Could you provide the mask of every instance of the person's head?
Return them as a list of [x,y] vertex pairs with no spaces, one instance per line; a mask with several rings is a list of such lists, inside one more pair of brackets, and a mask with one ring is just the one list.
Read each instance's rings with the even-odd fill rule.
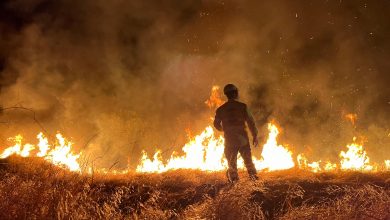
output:
[[231,84],[227,84],[224,88],[224,93],[230,101],[230,99],[237,99],[238,97],[238,89],[235,85]]

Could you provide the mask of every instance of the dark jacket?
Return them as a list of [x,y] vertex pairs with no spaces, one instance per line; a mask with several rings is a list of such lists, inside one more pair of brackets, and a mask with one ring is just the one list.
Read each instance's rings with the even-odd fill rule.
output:
[[229,138],[229,136],[235,136],[238,134],[245,134],[246,137],[245,122],[247,124],[251,133],[253,137],[257,137],[258,130],[257,130],[254,119],[247,106],[247,105],[236,100],[231,99],[226,102],[216,110],[216,113],[214,121],[214,127],[220,131],[224,131],[225,135],[225,139]]

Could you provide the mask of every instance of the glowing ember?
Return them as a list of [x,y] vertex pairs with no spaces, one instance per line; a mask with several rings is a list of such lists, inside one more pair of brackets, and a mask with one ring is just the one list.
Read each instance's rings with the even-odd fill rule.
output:
[[[72,144],[64,139],[61,134],[56,134],[57,142],[58,142],[54,148],[49,145],[48,140],[41,132],[37,137],[39,141],[38,146],[39,152],[35,152],[36,157],[41,157],[50,162],[56,165],[67,168],[72,171],[80,171],[80,167],[77,161],[81,154],[73,154],[71,151]],[[0,158],[4,158],[8,157],[12,155],[18,155],[22,157],[26,157],[30,156],[31,152],[37,149],[35,145],[27,144],[22,145],[22,141],[23,139],[21,135],[18,135],[14,138],[9,139],[14,141],[15,145],[11,147],[6,148],[0,156]]]
[[[373,170],[373,166],[369,164],[369,158],[361,145],[354,143],[347,145],[348,150],[347,152],[341,151],[340,155],[341,161],[340,160],[341,168],[341,169],[346,170],[359,170],[368,171]],[[354,138],[355,142],[356,138]]]

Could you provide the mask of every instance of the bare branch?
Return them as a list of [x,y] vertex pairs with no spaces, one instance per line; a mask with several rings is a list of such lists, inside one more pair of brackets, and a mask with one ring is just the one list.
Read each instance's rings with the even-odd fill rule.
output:
[[110,171],[113,167],[119,163],[119,161],[116,161],[116,162],[112,164],[108,170],[109,173]]
[[87,141],[81,149],[83,149],[87,148],[90,143],[97,137],[99,133],[95,133],[97,134],[92,135]]
[[52,136],[44,127],[37,118],[36,116],[36,112],[32,109],[24,107],[20,105],[21,106],[14,106],[10,107],[0,108],[0,112],[2,112],[10,110],[22,110],[30,112],[34,121],[41,129],[47,136],[52,137]]

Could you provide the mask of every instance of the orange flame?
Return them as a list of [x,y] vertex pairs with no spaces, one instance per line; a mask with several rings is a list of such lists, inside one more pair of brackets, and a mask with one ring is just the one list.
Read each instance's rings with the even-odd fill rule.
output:
[[390,170],[390,160],[385,160],[385,166],[386,170]]
[[294,162],[292,158],[292,152],[282,145],[278,145],[277,141],[277,137],[279,133],[279,131],[275,124],[269,123],[268,125],[269,135],[267,141],[263,147],[262,155],[263,161],[255,161],[256,168],[261,169],[267,169],[270,171],[287,169],[291,168],[295,166]]
[[[37,137],[39,141],[38,146],[39,151],[34,155],[37,157],[41,157],[45,160],[55,165],[59,166],[64,167],[72,171],[81,171],[78,161],[77,161],[81,154],[75,154],[71,152],[72,143],[67,141],[63,138],[61,134],[56,134],[57,141],[56,145],[52,148],[49,144],[48,139],[40,132]],[[9,140],[13,140],[15,145],[7,148],[0,154],[0,158],[4,158],[8,157],[12,155],[18,155],[22,157],[29,157],[32,151],[37,149],[35,145],[29,144],[22,144],[23,137],[20,134],[15,137]]]
[[[348,145],[347,144],[348,152],[341,151],[339,155],[341,159],[340,162],[340,170],[351,170],[370,171],[374,171],[378,169],[378,167],[370,164],[370,160],[366,152],[360,144],[353,143]],[[338,168],[337,164],[332,163],[328,161],[322,166],[321,160],[315,162],[309,163],[307,159],[303,154],[299,154],[297,157],[298,164],[300,169],[307,169],[313,172],[329,171],[333,171]],[[390,159],[389,162],[385,162],[385,167],[390,166]],[[356,138],[353,139],[356,141]]]
[[326,171],[332,171],[337,169],[337,164],[332,163],[329,161],[327,162],[326,163],[324,169]]
[[[155,172],[159,173],[179,169],[196,169],[206,171],[218,171],[227,169],[227,162],[224,156],[224,138],[220,135],[216,135],[210,125],[200,134],[191,138],[191,134],[188,130],[187,132],[191,139],[182,147],[182,153],[173,152],[170,156],[168,160],[164,161],[160,150],[156,150],[152,158],[148,157],[147,153],[143,151],[140,163],[135,170],[138,172]],[[72,152],[72,143],[67,141],[61,134],[56,134],[56,144],[51,146],[47,138],[40,132],[37,137],[39,141],[38,145],[27,144],[23,144],[23,137],[20,135],[9,139],[15,142],[13,146],[7,148],[0,154],[0,158],[5,158],[12,155],[18,155],[22,157],[27,157],[31,156],[40,157],[49,162],[58,166],[64,167],[72,171],[81,172],[78,160],[82,153],[76,154]],[[325,163],[321,160],[310,162],[304,154],[297,154],[296,161],[299,169],[309,170],[313,172],[325,172],[337,170],[349,170],[372,171],[378,170],[378,166],[371,165],[366,152],[361,144],[354,143],[347,145],[348,152],[340,151],[340,164],[333,163],[328,160]],[[277,139],[279,132],[278,127],[273,123],[268,123],[268,138],[262,149],[261,156],[261,160],[253,156],[253,161],[257,170],[271,171],[289,169],[294,167],[295,163],[292,157],[292,152],[285,146],[278,144]],[[224,103],[219,86],[213,86],[211,92],[209,99],[205,102],[210,109],[215,109]],[[95,169],[88,167],[82,170],[91,174],[95,172],[115,174],[128,172],[127,170]],[[355,125],[357,118],[357,114],[345,114],[345,118]],[[238,168],[243,169],[244,165],[243,159],[239,155],[237,163]],[[386,169],[390,171],[390,160],[385,160],[381,169]]]
[[350,114],[346,114],[345,117],[345,118],[351,122],[353,126],[354,125],[355,125],[357,118],[357,114],[349,113]]
[[221,96],[220,87],[218,86],[213,86],[211,92],[211,94],[208,100],[205,101],[205,102],[208,107],[212,109],[215,108],[215,109],[222,105],[224,101],[223,100]]
[[[342,171],[343,170],[356,170],[369,171],[373,170],[373,166],[369,164],[370,160],[365,150],[364,150],[362,145],[354,143],[347,145],[348,150],[347,152],[341,151],[339,157],[340,155],[341,160],[340,162]],[[354,138],[354,142],[356,140],[355,136]]]
[[305,169],[307,166],[307,159],[304,154],[299,154],[297,155],[297,159],[298,167],[301,169]]
[[307,158],[306,158],[304,154],[298,154],[297,158],[298,166],[301,169],[306,169],[311,170],[311,171],[316,173],[322,171],[322,168],[320,167],[321,159],[320,161],[316,161],[311,163],[309,163]]
[[214,171],[223,170],[226,166],[226,161],[223,160],[223,151],[224,139],[221,137],[215,137],[213,129],[209,126],[202,133],[191,140],[182,148],[183,152],[185,153],[184,156],[176,156],[177,152],[173,152],[170,158],[166,164],[162,163],[162,159],[160,156],[160,152],[161,151],[157,150],[153,157],[153,159],[149,159],[145,151],[143,153],[141,160],[141,164],[137,166],[136,171],[139,172],[157,172],[159,173],[174,169],[197,169],[207,171]]
[[[137,167],[136,172],[163,172],[178,169],[197,169],[205,171],[219,171],[227,168],[227,162],[223,155],[224,145],[224,138],[221,136],[216,136],[212,128],[209,125],[203,132],[190,140],[182,149],[183,155],[179,156],[177,152],[173,152],[169,159],[164,163],[159,150],[158,149],[152,158],[148,158],[146,152],[143,152],[141,162]],[[47,138],[40,132],[37,137],[39,141],[38,145],[27,144],[23,144],[23,137],[19,135],[9,139],[15,142],[13,146],[7,148],[0,154],[0,158],[5,158],[12,155],[18,155],[22,157],[37,156],[58,166],[64,167],[72,171],[81,171],[78,161],[81,154],[75,154],[71,151],[72,143],[66,141],[60,133],[55,136],[57,140],[55,145],[51,146]],[[258,170],[265,170],[270,171],[288,169],[296,166],[291,156],[292,152],[282,145],[277,144],[278,128],[273,124],[269,122],[268,127],[269,132],[268,139],[263,148],[262,154],[262,159],[253,158],[255,165]],[[340,151],[340,170],[377,171],[379,166],[370,164],[370,160],[366,152],[361,144],[354,143],[346,145],[348,152]],[[338,169],[338,165],[328,161],[324,164],[321,160],[312,162],[309,161],[304,154],[298,154],[296,159],[299,168],[309,170],[313,172],[324,172],[333,171]],[[97,170],[97,172],[110,173],[123,173],[127,171],[121,171],[102,169]],[[390,160],[384,160],[384,166],[380,169],[390,170]],[[239,156],[238,161],[238,168],[244,168],[243,160]],[[85,170],[91,173],[91,168]]]
[[[224,156],[224,138],[221,136],[215,136],[213,129],[209,125],[202,133],[191,140],[182,148],[184,155],[178,157],[176,152],[173,152],[169,160],[165,164],[163,162],[158,149],[151,160],[147,155],[144,151],[140,162],[136,169],[137,172],[156,172],[161,173],[169,170],[182,169],[197,169],[207,171],[217,171],[227,169],[227,162]],[[275,170],[288,169],[294,167],[294,163],[290,151],[281,145],[277,144],[276,139],[279,132],[276,126],[270,123],[268,127],[269,131],[269,136],[267,142],[264,146],[262,154],[263,159],[259,160],[253,156],[253,160],[257,169],[266,169],[270,171]],[[242,158],[239,158],[238,163],[238,168],[243,168],[244,164]]]

